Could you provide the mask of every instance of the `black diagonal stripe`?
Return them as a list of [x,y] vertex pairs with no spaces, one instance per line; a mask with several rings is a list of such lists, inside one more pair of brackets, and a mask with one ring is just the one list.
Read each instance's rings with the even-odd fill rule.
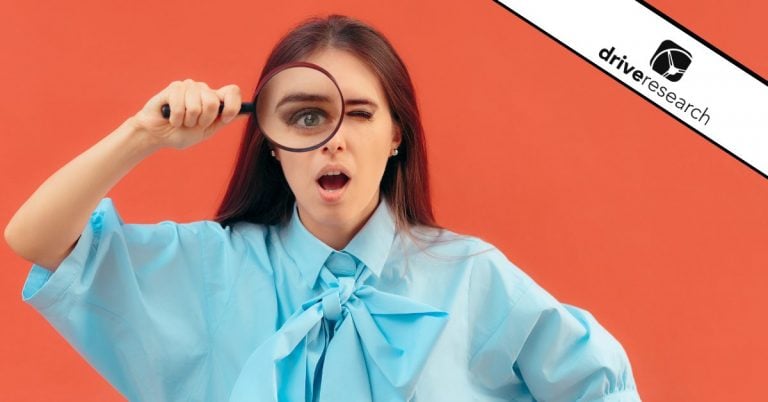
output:
[[[554,41],[567,49],[588,63],[601,71],[657,108],[698,134],[706,140],[742,163],[764,178],[768,180],[768,175],[764,173],[707,136],[678,117],[660,106],[641,93],[590,60],[540,27],[498,0],[493,0],[493,2],[499,5]],[[768,85],[766,80],[737,61],[724,53],[687,29],[669,17],[649,5],[645,2],[640,0],[635,0],[639,3],[686,33],[724,58],[735,66],[754,77],[764,85]]]
[[756,73],[725,53],[694,33],[683,26],[671,18],[644,1],[640,0],[635,0],[639,3],[657,15],[684,32],[719,55],[738,68],[747,73],[759,81],[764,85],[768,86],[768,81]]

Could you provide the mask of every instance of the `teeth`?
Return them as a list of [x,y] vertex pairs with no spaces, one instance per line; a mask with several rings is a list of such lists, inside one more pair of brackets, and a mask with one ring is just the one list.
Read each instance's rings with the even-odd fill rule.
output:
[[328,172],[323,175],[331,176],[336,175],[340,175],[341,173],[341,171],[331,171],[333,172]]

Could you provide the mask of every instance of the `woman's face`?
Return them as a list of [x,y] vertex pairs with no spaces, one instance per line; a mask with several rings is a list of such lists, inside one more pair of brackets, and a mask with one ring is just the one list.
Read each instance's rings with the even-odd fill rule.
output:
[[[341,249],[362,226],[378,204],[380,183],[388,159],[400,143],[401,138],[398,126],[394,124],[382,85],[373,70],[364,62],[351,53],[327,47],[302,60],[319,65],[335,77],[345,101],[345,115],[335,136],[321,147],[308,152],[290,152],[278,148],[274,149],[288,183],[297,200],[299,215],[307,229],[332,247]],[[323,189],[318,179],[329,166],[337,166],[349,177],[344,187],[334,193]]]

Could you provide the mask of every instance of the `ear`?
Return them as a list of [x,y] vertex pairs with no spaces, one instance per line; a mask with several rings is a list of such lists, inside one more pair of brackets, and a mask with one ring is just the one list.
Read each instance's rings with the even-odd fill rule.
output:
[[402,141],[402,129],[400,125],[398,124],[394,124],[393,132],[392,147],[391,149],[395,149],[395,148],[399,147]]

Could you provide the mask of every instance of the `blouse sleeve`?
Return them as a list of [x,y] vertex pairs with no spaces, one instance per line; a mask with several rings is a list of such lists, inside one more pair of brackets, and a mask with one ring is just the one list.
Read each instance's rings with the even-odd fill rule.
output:
[[[478,270],[476,282],[488,282],[482,302],[487,310],[490,302],[507,307],[491,309],[496,313],[483,313],[492,318],[488,335],[481,339],[470,361],[472,370],[484,385],[493,389],[505,389],[517,396],[525,389],[535,400],[569,402],[578,401],[633,402],[640,401],[628,356],[619,342],[588,312],[580,308],[559,302],[505,257],[499,250],[495,248],[486,264]],[[494,287],[504,289],[505,301],[488,299],[494,294]]]
[[[206,247],[218,247],[204,243],[205,230],[213,230],[215,222],[203,221],[181,224],[166,220],[157,224],[124,224],[110,198],[104,198],[98,205],[72,251],[53,272],[36,264],[32,266],[22,289],[22,299],[36,309],[90,364],[130,401],[186,399],[203,375],[209,348],[210,326],[215,322],[206,292],[211,285],[205,276]],[[208,236],[217,240],[222,236]]]

